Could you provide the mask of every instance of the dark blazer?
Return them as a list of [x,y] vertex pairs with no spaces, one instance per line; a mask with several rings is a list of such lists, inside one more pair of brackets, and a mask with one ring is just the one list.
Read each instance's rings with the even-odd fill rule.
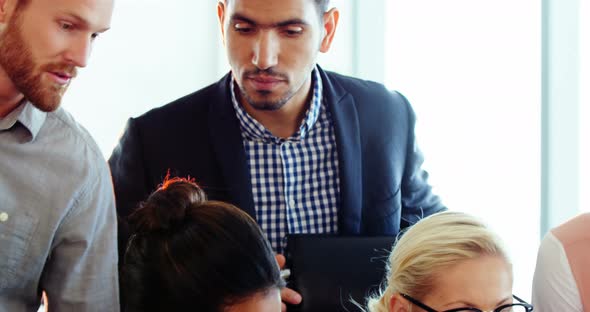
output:
[[[338,233],[348,235],[395,235],[403,228],[430,214],[445,209],[438,197],[433,195],[427,180],[427,173],[421,169],[423,158],[416,145],[414,134],[415,116],[407,100],[400,93],[387,91],[381,84],[343,76],[320,69],[328,108],[332,115],[338,151],[341,205],[338,210]],[[128,121],[125,132],[109,160],[113,178],[119,217],[123,219],[161,183],[169,169],[172,176],[189,176],[195,178],[211,199],[227,201],[241,208],[255,218],[255,212],[250,177],[238,121],[232,105],[229,89],[230,79],[228,74],[217,83]],[[120,249],[126,245],[126,228],[120,226]]]

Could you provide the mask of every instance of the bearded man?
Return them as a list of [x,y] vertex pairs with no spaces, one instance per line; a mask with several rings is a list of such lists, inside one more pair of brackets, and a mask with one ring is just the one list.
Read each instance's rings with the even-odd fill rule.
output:
[[69,114],[59,107],[62,98],[78,68],[85,67],[95,38],[109,28],[113,7],[113,0],[0,0],[0,251],[0,311],[37,311],[42,293],[46,292],[50,311],[119,311],[118,288],[115,204],[108,166],[93,139]]
[[[339,19],[339,11],[325,0],[218,0],[217,12],[221,34],[231,71],[216,83],[128,121],[125,131],[109,160],[114,182],[119,220],[119,248],[122,255],[130,232],[125,220],[170,171],[172,175],[194,177],[210,199],[228,202],[242,209],[258,222],[277,255],[279,266],[284,265],[288,234],[322,234],[356,236],[394,236],[423,217],[447,209],[429,185],[427,172],[422,169],[423,157],[417,145],[414,132],[415,116],[409,102],[399,92],[390,92],[383,85],[323,70],[317,63],[318,54],[330,51]],[[305,298],[286,287],[282,292],[283,302],[297,305]]]

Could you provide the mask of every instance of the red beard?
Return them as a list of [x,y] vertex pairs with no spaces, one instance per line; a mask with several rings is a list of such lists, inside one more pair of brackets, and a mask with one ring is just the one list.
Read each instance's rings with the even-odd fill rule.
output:
[[28,100],[39,109],[46,112],[50,112],[55,110],[59,107],[62,97],[68,86],[59,84],[52,81],[48,81],[47,77],[43,78],[42,74],[50,72],[60,72],[67,73],[73,78],[76,74],[76,67],[71,65],[54,63],[41,64],[37,64],[33,58],[31,50],[23,38],[20,26],[21,19],[18,10],[8,23],[4,31],[0,36],[0,65],[16,87],[24,96]]

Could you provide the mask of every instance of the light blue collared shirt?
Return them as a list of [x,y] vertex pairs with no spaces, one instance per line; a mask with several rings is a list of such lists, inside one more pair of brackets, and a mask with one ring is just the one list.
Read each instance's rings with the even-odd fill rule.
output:
[[70,115],[60,108],[50,113],[42,112],[29,103],[24,103],[0,120],[0,312],[38,311],[41,290],[47,291],[50,311],[119,311],[118,292],[116,211],[110,173],[101,152],[89,134]]

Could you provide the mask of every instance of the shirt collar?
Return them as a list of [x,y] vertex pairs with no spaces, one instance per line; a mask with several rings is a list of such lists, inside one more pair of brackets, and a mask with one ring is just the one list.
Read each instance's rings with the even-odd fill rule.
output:
[[[246,139],[254,141],[267,141],[278,143],[285,140],[272,135],[272,133],[245,111],[237,99],[235,90],[236,86],[233,76],[231,76],[231,96],[233,105],[242,130],[242,134]],[[290,137],[286,139],[288,141],[298,141],[304,139],[312,128],[319,116],[323,98],[323,87],[321,77],[317,65],[312,72],[312,87],[311,89],[313,93],[309,107],[298,131]]]
[[18,122],[28,131],[29,136],[27,141],[29,142],[34,140],[39,132],[46,118],[47,113],[40,110],[31,103],[27,101],[25,101],[5,117],[0,120],[0,131],[9,130]]

